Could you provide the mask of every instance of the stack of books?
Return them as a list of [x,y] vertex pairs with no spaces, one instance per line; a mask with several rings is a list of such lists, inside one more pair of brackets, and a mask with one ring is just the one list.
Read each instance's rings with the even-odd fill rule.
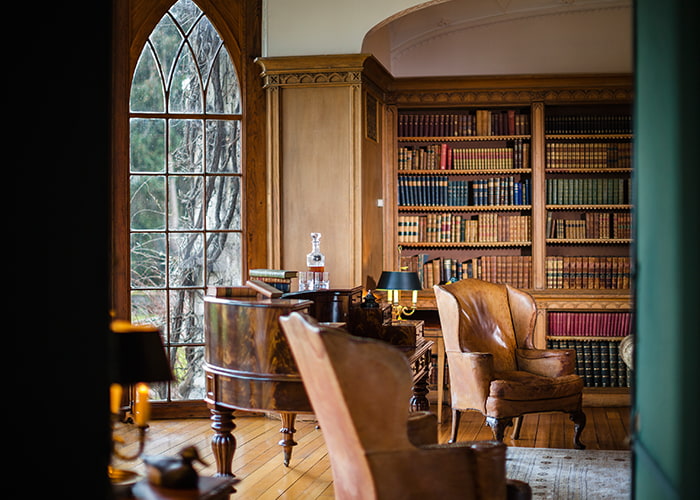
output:
[[267,283],[285,293],[292,291],[292,280],[298,277],[298,272],[290,270],[266,269],[253,269],[249,271],[249,278],[252,280],[258,280]]

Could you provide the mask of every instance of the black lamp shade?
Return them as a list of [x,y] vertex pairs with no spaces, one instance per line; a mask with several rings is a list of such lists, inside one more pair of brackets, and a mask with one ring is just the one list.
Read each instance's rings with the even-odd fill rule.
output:
[[110,353],[111,357],[110,370],[110,382],[125,385],[130,385],[142,382],[146,383],[168,381],[174,379],[163,346],[159,330],[154,327],[132,325],[127,322],[119,321],[113,323],[110,333]]
[[401,272],[383,271],[377,284],[376,289],[381,290],[421,290],[422,286],[419,278],[416,272]]

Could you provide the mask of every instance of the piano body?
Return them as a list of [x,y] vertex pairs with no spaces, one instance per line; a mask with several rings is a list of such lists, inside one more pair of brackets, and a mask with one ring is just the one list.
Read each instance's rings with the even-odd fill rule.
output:
[[281,415],[283,437],[279,443],[283,447],[284,463],[287,467],[291,459],[296,415],[313,412],[278,318],[294,311],[306,312],[320,321],[347,322],[351,308],[361,303],[361,287],[345,290],[310,292],[299,295],[292,293],[285,296],[275,288],[259,281],[248,281],[245,287],[210,288],[204,299],[205,305],[204,315],[206,396],[205,400],[211,412],[212,428],[215,433],[212,439],[212,447],[217,464],[217,475],[232,476],[231,465],[236,445],[232,432],[235,428],[233,412],[237,410],[276,412]]
[[217,476],[232,476],[232,461],[236,446],[234,416],[234,410],[258,411],[280,413],[282,423],[280,444],[283,449],[283,462],[286,467],[290,463],[294,441],[296,415],[313,413],[294,359],[278,320],[294,311],[306,312],[321,322],[342,323],[351,334],[380,339],[396,346],[404,351],[413,370],[414,380],[413,396],[408,404],[413,411],[429,409],[427,382],[430,364],[432,342],[423,338],[422,322],[392,322],[389,308],[369,310],[362,308],[362,287],[288,293],[284,294],[272,286],[260,281],[248,281],[244,287],[211,287],[204,299],[204,311],[206,402],[211,412],[212,448],[217,465]]

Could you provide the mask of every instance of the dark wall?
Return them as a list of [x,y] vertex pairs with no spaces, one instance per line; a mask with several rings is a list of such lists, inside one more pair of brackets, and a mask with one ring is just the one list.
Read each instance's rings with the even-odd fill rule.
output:
[[[6,120],[15,138],[5,142],[6,151],[20,152],[14,161],[5,160],[6,166],[19,171],[19,182],[6,184],[6,189],[14,192],[14,208],[9,215],[16,229],[5,237],[14,247],[15,262],[7,262],[14,270],[15,279],[5,282],[17,306],[5,311],[15,319],[15,328],[3,332],[14,340],[16,348],[6,354],[14,382],[5,388],[4,400],[15,406],[5,416],[6,426],[16,423],[16,432],[6,427],[6,436],[20,443],[20,458],[7,456],[11,462],[25,472],[24,479],[10,477],[10,483],[24,491],[12,498],[50,497],[54,498],[99,499],[110,496],[106,472],[109,456],[109,427],[106,336],[109,324],[108,276],[109,266],[109,131],[111,2],[82,2],[67,4],[33,5],[33,12],[24,12],[21,36],[14,36],[10,55],[13,68],[6,76],[6,102],[17,108],[16,120]],[[18,71],[15,62],[22,62]]]
[[697,320],[699,304],[698,242],[698,189],[700,162],[698,154],[700,81],[698,77],[698,3],[690,0],[637,0],[636,5],[636,126],[635,136],[637,213],[637,334],[634,406],[637,428],[635,432],[635,497],[645,499],[689,498],[697,489],[698,443],[699,428],[697,424],[700,373],[698,360],[700,331]]

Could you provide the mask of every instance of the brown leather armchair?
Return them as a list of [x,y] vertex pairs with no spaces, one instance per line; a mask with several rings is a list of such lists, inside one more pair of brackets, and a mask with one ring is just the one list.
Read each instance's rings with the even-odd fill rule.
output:
[[559,411],[568,413],[575,426],[574,444],[577,449],[586,448],[579,439],[587,420],[582,408],[583,381],[575,372],[575,351],[570,349],[555,350],[534,348],[533,335],[536,317],[536,304],[529,294],[506,285],[495,284],[475,279],[465,279],[454,283],[434,286],[449,370],[452,413],[452,429],[450,443],[456,440],[461,412],[467,410],[478,410],[483,414],[497,441],[503,441],[505,428],[517,420],[512,438],[518,440],[522,415],[529,413]]
[[327,446],[333,475],[335,499],[413,499],[438,498],[485,499],[530,498],[532,493],[527,483],[506,480],[505,445],[494,441],[485,441],[473,443],[437,444],[437,421],[434,414],[422,411],[409,414],[408,403],[411,394],[412,376],[407,358],[399,349],[378,340],[353,336],[343,330],[318,323],[308,315],[295,312],[280,319]]

